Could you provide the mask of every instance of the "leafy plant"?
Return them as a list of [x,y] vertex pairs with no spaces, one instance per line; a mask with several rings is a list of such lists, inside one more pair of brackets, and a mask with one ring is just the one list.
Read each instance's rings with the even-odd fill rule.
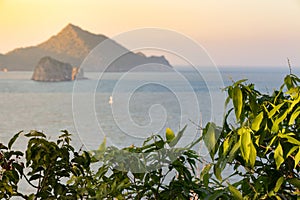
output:
[[[228,186],[229,190],[236,199],[291,199],[300,198],[300,182],[299,178],[300,162],[300,120],[299,116],[300,112],[300,89],[299,85],[300,79],[291,73],[284,79],[284,83],[279,90],[274,91],[272,95],[262,94],[254,89],[254,84],[245,84],[245,80],[241,80],[226,88],[228,95],[226,103],[232,102],[233,107],[228,110],[223,127],[215,127],[211,130],[204,129],[204,136],[210,132],[214,133],[218,132],[220,137],[213,145],[206,143],[214,161],[214,174],[222,182],[222,171],[227,167],[232,167],[238,181]],[[233,111],[236,119],[235,123],[230,117]]]
[[[71,143],[71,136],[67,131],[63,131],[56,141],[49,140],[44,133],[37,131],[31,131],[26,134],[19,132],[9,141],[8,145],[0,144],[0,199],[7,199],[18,197],[25,199],[160,199],[251,199],[300,199],[300,193],[300,129],[300,79],[291,73],[284,80],[284,84],[272,94],[262,94],[256,90],[253,84],[246,84],[244,80],[238,81],[227,87],[228,98],[225,102],[226,106],[231,105],[226,114],[223,126],[219,127],[211,121],[203,129],[203,136],[185,148],[175,147],[185,132],[186,126],[176,134],[171,129],[167,127],[165,138],[159,135],[153,135],[146,139],[140,147],[132,146],[121,149],[114,147],[107,147],[105,138],[97,150],[88,151],[75,150]],[[190,148],[200,141],[204,141],[213,162],[208,163]],[[12,149],[13,145],[20,136],[27,138],[27,148],[24,152]],[[21,180],[25,180],[31,188],[29,194],[19,192],[19,185]],[[234,171],[229,177],[223,178],[225,169]],[[199,174],[199,164],[204,165]]]

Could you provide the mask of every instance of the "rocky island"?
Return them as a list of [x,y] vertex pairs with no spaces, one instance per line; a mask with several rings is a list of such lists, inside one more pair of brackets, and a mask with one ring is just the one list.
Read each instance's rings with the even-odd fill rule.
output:
[[62,62],[48,56],[41,58],[34,70],[32,78],[32,80],[39,81],[51,82],[66,81],[71,81],[76,79],[77,78],[82,78],[83,75],[77,67],[72,67],[72,65],[71,64]]

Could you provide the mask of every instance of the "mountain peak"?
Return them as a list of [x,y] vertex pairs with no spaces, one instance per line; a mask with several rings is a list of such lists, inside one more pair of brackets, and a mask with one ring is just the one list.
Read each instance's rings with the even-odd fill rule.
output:
[[60,33],[68,31],[67,32],[69,31],[80,32],[88,32],[86,31],[85,31],[78,26],[75,25],[71,23],[68,23],[70,24],[66,24],[68,25],[66,26],[62,29]]
[[78,26],[77,26],[70,23],[62,29],[58,34],[51,37],[50,39],[43,43],[39,45],[39,47],[45,50],[54,52],[59,54],[63,53],[69,55],[73,57],[81,58],[86,56],[94,47],[104,40],[108,38],[107,37],[103,35],[97,35],[89,32],[82,29]]

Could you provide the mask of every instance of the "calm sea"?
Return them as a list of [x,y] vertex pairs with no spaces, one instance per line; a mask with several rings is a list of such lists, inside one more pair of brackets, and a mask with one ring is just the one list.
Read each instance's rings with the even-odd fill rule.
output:
[[[95,73],[84,73],[88,79],[71,82],[59,82],[51,83],[30,81],[32,72],[0,72],[0,142],[7,143],[13,134],[21,130],[25,132],[33,129],[45,132],[49,138],[56,138],[61,130],[65,129],[72,133],[74,145],[79,147],[83,145],[88,149],[96,148],[106,136],[109,145],[122,147],[133,144],[140,145],[144,139],[154,133],[164,134],[165,127],[171,127],[175,132],[187,124],[188,129],[182,143],[184,145],[195,139],[199,134],[198,126],[202,125],[211,120],[221,124],[223,116],[223,105],[225,94],[221,89],[231,84],[233,80],[248,78],[248,82],[255,83],[257,89],[269,93],[280,86],[285,75],[289,72],[288,68],[220,68],[222,84],[213,77],[217,74],[210,74],[209,70],[205,69],[204,77],[200,74],[190,71],[186,71],[158,73],[107,73],[103,74]],[[22,145],[22,139],[16,145]]]

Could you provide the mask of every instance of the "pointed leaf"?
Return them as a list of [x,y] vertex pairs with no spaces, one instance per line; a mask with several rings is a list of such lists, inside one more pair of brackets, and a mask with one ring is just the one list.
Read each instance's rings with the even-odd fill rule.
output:
[[289,125],[295,124],[294,123],[295,121],[298,116],[299,116],[300,112],[300,107],[298,107],[292,114],[289,121]]
[[238,132],[240,136],[240,148],[243,159],[248,163],[250,158],[251,144],[252,144],[251,139],[251,134],[248,128],[242,128],[238,130]]
[[169,144],[170,147],[174,147],[179,141],[183,135],[184,132],[187,126],[186,124],[183,129],[179,131],[177,135]]
[[300,158],[300,146],[298,152],[295,156],[295,163],[294,168],[297,168],[295,167],[299,164]]
[[237,200],[242,200],[243,199],[242,195],[239,191],[238,189],[237,189],[233,186],[229,184],[228,187],[229,190],[233,196],[234,199]]
[[278,113],[278,110],[286,103],[284,102],[282,103],[277,105],[269,112],[268,117],[271,118],[277,111]]
[[284,162],[283,153],[282,147],[280,143],[278,143],[278,145],[275,150],[274,153],[274,157],[277,168],[277,170],[279,169],[280,165]]
[[260,127],[261,121],[262,123],[263,117],[264,115],[262,114],[264,114],[263,111],[261,112],[256,116],[251,125],[251,129],[255,131],[258,131]]
[[213,159],[215,153],[214,148],[215,150],[216,140],[216,132],[215,134],[216,125],[213,123],[208,123],[203,131],[203,139],[206,146],[209,152],[212,159]]
[[255,164],[257,152],[255,147],[252,142],[250,146],[251,148],[250,147],[250,152],[249,163],[252,168],[253,168]]
[[233,97],[233,103],[235,111],[236,119],[238,121],[240,121],[240,116],[242,112],[243,102],[243,97],[241,89],[237,86],[236,85],[233,89],[233,94],[232,99]]
[[34,130],[32,130],[28,133],[24,135],[27,137],[41,137],[46,138],[46,135],[41,132]]
[[8,146],[8,147],[10,150],[12,146],[16,140],[23,131],[21,131],[19,132],[13,136],[13,138],[9,141]]
[[279,190],[281,186],[284,181],[284,177],[280,177],[277,181],[275,187],[274,188],[274,192],[276,192],[276,194]]

